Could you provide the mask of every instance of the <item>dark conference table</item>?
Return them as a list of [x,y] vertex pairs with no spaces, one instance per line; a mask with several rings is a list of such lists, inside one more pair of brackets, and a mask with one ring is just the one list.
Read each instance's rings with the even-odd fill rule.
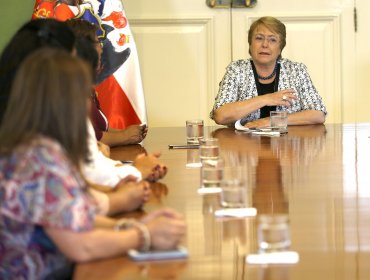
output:
[[248,200],[257,210],[258,214],[288,214],[291,243],[290,249],[299,253],[300,261],[293,265],[250,265],[245,262],[245,255],[257,252],[257,218],[223,219],[214,217],[214,210],[220,208],[219,194],[200,195],[196,192],[200,185],[200,168],[185,167],[198,150],[169,150],[168,144],[185,144],[185,128],[151,128],[143,147],[136,145],[112,148],[112,157],[116,159],[132,159],[136,154],[145,150],[149,152],[160,150],[162,154],[161,160],[169,166],[169,174],[159,182],[152,184],[152,198],[144,208],[144,213],[164,206],[174,208],[184,214],[187,224],[187,235],[183,243],[190,255],[187,260],[144,263],[136,263],[123,256],[110,259],[77,265],[74,279],[230,279],[287,280],[291,279],[324,280],[349,280],[370,279],[370,124],[326,125],[289,127],[289,134],[279,137],[266,137],[236,132],[232,129],[221,127],[206,127],[206,134],[218,138],[225,164],[242,168],[246,177]]

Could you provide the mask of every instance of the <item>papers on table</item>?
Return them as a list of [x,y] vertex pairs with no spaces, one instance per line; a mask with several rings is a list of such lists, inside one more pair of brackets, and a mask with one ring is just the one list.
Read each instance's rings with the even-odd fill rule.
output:
[[235,122],[235,128],[237,131],[241,131],[249,133],[251,133],[254,135],[266,136],[273,137],[278,137],[280,136],[280,132],[276,131],[271,131],[271,128],[260,128],[250,129],[246,127],[244,127],[241,123],[241,119]]
[[239,120],[235,122],[235,129],[239,131],[241,131],[250,132],[251,130],[249,128],[245,127],[241,124],[241,119],[239,119]]

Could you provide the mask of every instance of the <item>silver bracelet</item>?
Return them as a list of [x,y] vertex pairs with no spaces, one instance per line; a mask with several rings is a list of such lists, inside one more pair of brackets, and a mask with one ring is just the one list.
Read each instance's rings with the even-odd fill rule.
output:
[[149,251],[151,246],[151,238],[150,233],[146,225],[133,219],[124,219],[126,218],[118,220],[114,227],[115,230],[118,231],[133,228],[137,229],[137,230],[139,234],[140,242],[139,247],[139,251]]

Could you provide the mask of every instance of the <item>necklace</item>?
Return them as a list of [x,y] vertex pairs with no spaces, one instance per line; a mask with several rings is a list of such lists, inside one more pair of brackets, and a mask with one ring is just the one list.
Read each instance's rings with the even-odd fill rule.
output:
[[268,80],[275,76],[277,69],[277,64],[276,62],[273,72],[271,74],[265,77],[261,76],[257,73],[258,79],[263,80]]

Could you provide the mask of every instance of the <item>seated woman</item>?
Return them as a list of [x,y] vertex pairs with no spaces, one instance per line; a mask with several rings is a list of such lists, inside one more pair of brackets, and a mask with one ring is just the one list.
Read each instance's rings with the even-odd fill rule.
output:
[[220,84],[219,92],[215,100],[214,108],[209,115],[217,124],[232,125],[238,120],[247,127],[264,127],[269,126],[269,119],[270,111],[288,111],[288,125],[324,124],[327,112],[322,100],[311,80],[305,65],[281,58],[281,54],[286,44],[286,32],[285,25],[274,17],[262,17],[253,23],[249,30],[248,36],[250,59],[231,62]]
[[[2,117],[6,108],[12,82],[19,65],[28,54],[43,46],[47,46],[64,49],[71,53],[74,49],[75,45],[75,36],[64,22],[60,22],[52,19],[39,19],[28,22],[20,28],[4,49],[0,59],[0,126]],[[158,160],[159,153],[138,156],[135,160],[133,166],[123,166],[119,162],[111,160],[98,151],[95,139],[90,146],[91,160],[88,166],[91,176],[90,181],[97,184],[112,186],[118,185],[119,181],[127,176],[132,175],[139,179],[145,179],[151,181],[155,181],[166,175],[167,167]],[[117,163],[121,166],[116,168]]]
[[[109,146],[123,145],[140,143],[146,136],[148,130],[146,125],[132,125],[124,129],[114,129],[109,127],[108,121],[101,109],[95,91],[93,91],[91,97],[93,101],[92,114],[91,118],[97,140]],[[67,24],[79,39],[89,41],[94,44],[98,57],[97,65],[93,65],[97,72],[100,67],[100,63],[102,51],[102,47],[96,34],[97,28],[94,24],[82,19],[71,19],[66,22]],[[82,52],[81,48],[85,48],[85,44],[80,44],[80,49],[77,47],[77,53]]]
[[[179,214],[171,210],[159,210],[138,221],[124,219],[117,222],[109,219],[95,216],[95,202],[87,191],[87,186],[80,172],[82,163],[89,160],[86,119],[90,105],[91,75],[87,66],[80,60],[61,50],[46,48],[42,48],[29,55],[22,63],[16,74],[0,131],[0,238],[1,242],[0,267],[0,279],[43,279],[54,273],[59,274],[70,261],[81,262],[122,255],[130,249],[148,250],[150,248],[164,250],[176,247],[185,233],[185,223]],[[104,222],[104,228],[94,228],[95,221]]]
[[[166,173],[165,166],[161,165],[158,160],[157,155],[138,156],[135,162],[135,166],[125,166],[115,167],[119,162],[114,161],[104,156],[98,149],[92,126],[89,124],[88,135],[88,143],[90,153],[89,162],[83,164],[84,173],[88,168],[90,177],[85,175],[89,182],[99,191],[89,188],[89,190],[98,201],[98,208],[99,214],[106,215],[113,215],[120,212],[133,210],[139,208],[149,199],[150,191],[148,183],[144,181],[137,181],[141,178],[152,180],[158,179]],[[50,19],[41,19],[27,22],[14,36],[5,48],[0,58],[0,95],[3,101],[1,104],[0,117],[1,120],[7,105],[12,83],[20,65],[26,56],[38,49],[45,46],[65,50],[70,53],[74,50],[75,40],[75,36],[65,23]]]
[[[151,155],[137,158],[134,162],[134,167],[124,166],[121,163],[107,159],[106,156],[98,152],[96,148],[96,141],[91,137],[95,137],[89,123],[89,136],[90,150],[94,159],[89,163],[85,165],[83,170],[86,177],[92,182],[97,183],[114,186],[117,182],[117,178],[124,178],[120,175],[127,173],[140,178],[143,174],[143,178],[152,181],[160,178],[165,175],[166,167],[159,163],[155,155]],[[96,35],[96,26],[89,22],[81,19],[72,19],[65,22],[76,35],[76,46],[77,55],[87,62],[91,67],[93,74],[93,78],[95,81],[100,62],[101,46]],[[101,139],[104,143],[104,135],[110,135],[110,132],[104,132],[108,127],[107,120],[100,108],[99,103],[96,97],[95,91],[92,91],[91,98],[92,104],[90,118],[94,128],[96,138]],[[142,161],[150,158],[153,162],[157,162],[158,170],[160,176],[149,174],[145,170]],[[112,132],[113,138],[120,134]],[[110,171],[112,165],[116,166]],[[146,134],[146,128],[142,132]],[[137,166],[141,172],[137,172]],[[99,160],[94,160],[96,158]]]

